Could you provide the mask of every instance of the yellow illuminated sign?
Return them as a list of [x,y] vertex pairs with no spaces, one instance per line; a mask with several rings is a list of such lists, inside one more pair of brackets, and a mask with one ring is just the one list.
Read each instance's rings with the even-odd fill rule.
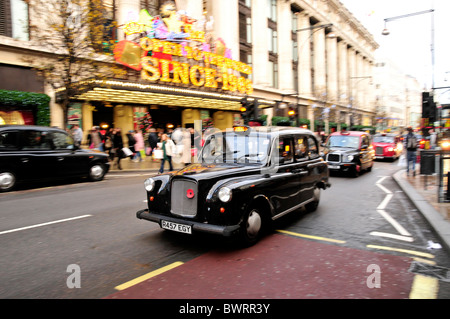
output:
[[[244,77],[239,77],[228,72],[235,71],[246,74],[252,74],[252,68],[243,62],[237,61],[209,52],[205,52],[198,49],[180,44],[146,37],[140,40],[140,47],[145,51],[151,51],[154,53],[162,53],[174,57],[186,57],[187,59],[204,62],[205,66],[201,66],[197,64],[193,65],[176,61],[146,56],[141,59],[141,77],[145,80],[153,82],[158,81],[169,83],[178,83],[187,85],[191,84],[198,87],[216,88],[220,88],[225,91],[236,92],[249,95],[253,93],[253,85],[251,80]],[[214,66],[218,69],[211,68]]]

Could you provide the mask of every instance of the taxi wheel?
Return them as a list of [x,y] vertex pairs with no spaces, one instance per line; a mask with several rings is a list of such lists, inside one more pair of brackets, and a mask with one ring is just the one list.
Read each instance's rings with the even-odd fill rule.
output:
[[16,179],[15,174],[9,171],[1,171],[0,174],[0,192],[6,192],[11,190],[15,187],[16,183]]
[[98,181],[102,180],[106,172],[106,169],[104,165],[99,163],[92,165],[89,170],[89,179],[92,181]]
[[320,190],[321,189],[316,186],[314,189],[313,197],[313,201],[305,205],[305,207],[308,212],[313,212],[317,210],[320,200],[320,194],[321,194]]
[[261,235],[263,227],[263,217],[258,209],[254,208],[251,208],[248,213],[247,213],[241,226],[241,232],[243,244],[249,246],[255,244],[259,239]]

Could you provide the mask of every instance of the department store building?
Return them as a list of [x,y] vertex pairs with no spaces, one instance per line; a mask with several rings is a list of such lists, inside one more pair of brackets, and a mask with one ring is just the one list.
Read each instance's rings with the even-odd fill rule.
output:
[[[110,34],[118,43],[110,63],[122,64],[127,76],[100,80],[86,79],[90,83],[86,90],[72,97],[67,120],[58,101],[58,91],[54,91],[39,78],[22,56],[43,54],[37,49],[30,49],[26,42],[30,40],[20,23],[26,23],[28,6],[24,0],[7,0],[0,11],[2,23],[0,27],[0,75],[7,74],[11,81],[1,81],[0,90],[34,92],[50,96],[50,125],[63,127],[67,124],[80,123],[85,133],[93,126],[121,127],[123,131],[135,129],[140,117],[147,113],[151,115],[154,126],[164,128],[193,126],[200,121],[221,129],[242,123],[240,111],[241,101],[245,96],[250,101],[257,100],[260,112],[267,124],[278,118],[287,117],[287,109],[295,109],[296,125],[306,124],[313,130],[328,130],[355,125],[373,125],[375,120],[375,91],[372,84],[374,53],[378,46],[373,37],[351,13],[337,0],[182,0],[174,1],[142,0],[104,0],[105,14],[119,26]],[[4,114],[21,113],[20,107],[12,108],[0,101],[0,111],[6,121],[21,120]],[[33,124],[28,115],[27,124]]]

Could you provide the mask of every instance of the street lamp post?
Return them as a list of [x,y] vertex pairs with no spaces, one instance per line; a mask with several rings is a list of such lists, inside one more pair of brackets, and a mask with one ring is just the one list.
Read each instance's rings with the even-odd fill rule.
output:
[[390,32],[387,28],[386,24],[388,22],[400,19],[407,18],[414,16],[431,13],[431,48],[432,70],[432,85],[431,87],[433,91],[435,84],[435,42],[434,13],[435,9],[428,9],[430,10],[421,11],[403,15],[393,17],[384,19],[385,25],[385,27],[383,31],[382,30],[382,35],[386,36],[390,34]]

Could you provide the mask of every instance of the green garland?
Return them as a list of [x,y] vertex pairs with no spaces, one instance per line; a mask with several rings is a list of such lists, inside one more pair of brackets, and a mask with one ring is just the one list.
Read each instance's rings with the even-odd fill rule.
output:
[[17,91],[0,90],[0,105],[5,106],[11,106],[15,107],[22,106],[32,106],[36,107],[36,125],[50,126],[50,97],[46,94]]

